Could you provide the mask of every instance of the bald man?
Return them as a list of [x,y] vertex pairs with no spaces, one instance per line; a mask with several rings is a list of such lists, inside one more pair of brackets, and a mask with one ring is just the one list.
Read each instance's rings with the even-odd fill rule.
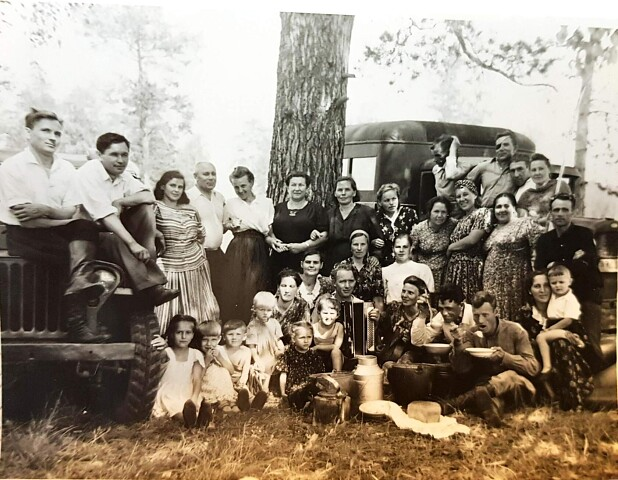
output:
[[194,174],[196,185],[186,191],[191,204],[197,209],[206,233],[204,244],[205,251],[210,265],[212,287],[219,304],[222,305],[222,292],[221,278],[225,269],[224,260],[224,254],[221,249],[223,237],[223,211],[225,200],[222,194],[214,190],[217,182],[217,175],[215,166],[208,162],[199,162],[195,165]]

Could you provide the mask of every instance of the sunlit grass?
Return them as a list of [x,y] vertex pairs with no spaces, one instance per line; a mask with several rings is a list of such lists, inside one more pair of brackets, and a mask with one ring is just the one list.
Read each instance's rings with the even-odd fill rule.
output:
[[308,417],[272,405],[261,412],[218,416],[211,428],[200,430],[188,430],[167,420],[155,420],[131,426],[115,425],[102,420],[71,415],[64,418],[56,405],[45,418],[18,425],[5,424],[1,477],[42,478],[156,478],[173,479],[204,478],[219,480],[247,478],[272,479],[442,479],[446,478],[467,479],[618,478],[618,415],[615,411],[567,413],[547,408],[525,410],[506,417],[508,426],[502,429],[490,429],[474,418],[459,416],[457,420],[470,426],[471,434],[436,440],[398,429],[393,423],[384,421],[365,422],[354,420],[338,426],[313,426]]

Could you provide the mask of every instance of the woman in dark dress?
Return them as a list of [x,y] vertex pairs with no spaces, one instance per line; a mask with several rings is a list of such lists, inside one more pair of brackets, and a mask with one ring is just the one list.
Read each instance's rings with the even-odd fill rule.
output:
[[269,289],[270,279],[268,249],[265,239],[273,220],[274,210],[271,198],[257,196],[253,193],[254,175],[248,168],[239,166],[235,168],[229,177],[237,196],[227,200],[224,210],[223,223],[225,229],[233,232],[234,236],[226,251],[227,276],[228,284],[222,303],[224,305],[223,318],[238,318],[248,323],[251,315],[252,300],[256,292]]
[[328,217],[325,209],[317,203],[308,200],[308,195],[311,184],[311,177],[306,173],[294,171],[290,173],[286,178],[288,193],[288,200],[276,205],[272,226],[266,239],[267,242],[272,249],[271,260],[272,270],[275,275],[285,268],[290,268],[296,271],[300,271],[300,265],[304,251],[317,248],[328,239]]
[[357,203],[360,198],[355,181],[350,175],[337,178],[335,194],[336,204],[329,212],[329,227],[327,248],[328,252],[324,264],[324,274],[328,276],[335,264],[351,256],[350,243],[349,239],[352,232],[356,230],[363,230],[369,234],[371,246],[378,251],[384,239],[376,215],[375,210],[367,206]]
[[[582,408],[585,399],[594,389],[591,369],[586,357],[586,349],[579,349],[569,341],[565,339],[558,339],[549,343],[554,373],[547,378],[541,379],[540,385],[550,400],[557,400],[562,410],[577,410]],[[547,308],[551,294],[548,277],[546,271],[534,271],[526,279],[526,292],[528,296],[528,303],[521,308],[519,322],[526,330],[534,346],[536,347],[535,337],[548,325]],[[582,331],[582,338],[588,347],[589,341],[586,335]]]
[[382,254],[381,263],[383,267],[394,263],[395,259],[393,252],[394,239],[401,233],[410,234],[412,228],[418,221],[418,217],[415,210],[409,206],[400,206],[400,188],[398,184],[394,183],[389,183],[381,186],[376,194],[377,202],[376,208],[378,221],[384,238],[383,243],[376,242],[381,249]]

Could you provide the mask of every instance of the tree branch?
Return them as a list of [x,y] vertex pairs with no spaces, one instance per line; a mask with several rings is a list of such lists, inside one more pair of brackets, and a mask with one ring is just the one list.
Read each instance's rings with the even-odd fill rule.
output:
[[557,91],[556,87],[550,84],[542,83],[524,83],[518,80],[515,76],[495,67],[494,66],[483,61],[472,52],[469,50],[462,33],[459,27],[451,26],[451,29],[457,40],[465,56],[476,65],[484,69],[498,74],[506,78],[517,85],[529,87],[537,87],[539,86],[551,88],[552,90]]

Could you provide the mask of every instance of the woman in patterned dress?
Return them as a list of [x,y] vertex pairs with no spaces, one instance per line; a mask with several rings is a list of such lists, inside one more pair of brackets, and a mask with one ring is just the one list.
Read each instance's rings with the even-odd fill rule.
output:
[[451,203],[447,197],[437,196],[432,198],[427,202],[426,209],[429,217],[412,227],[411,237],[412,241],[412,260],[428,265],[432,272],[436,290],[441,286],[447,262],[446,252],[450,242],[450,237],[457,223],[451,216]]
[[[540,386],[549,400],[557,400],[562,410],[580,410],[583,406],[585,398],[592,393],[594,387],[591,368],[586,356],[586,351],[578,348],[566,339],[559,339],[549,343],[555,374],[541,382]],[[547,309],[551,294],[548,277],[546,271],[534,271],[526,278],[525,293],[527,301],[521,309],[517,319],[527,332],[534,346],[537,347],[534,340],[540,331],[544,329],[548,322]],[[590,344],[589,338],[584,334],[583,339],[586,344]]]
[[494,200],[492,215],[495,226],[484,244],[484,248],[487,254],[483,270],[483,289],[490,291],[495,295],[497,304],[496,308],[500,318],[507,320],[516,319],[524,300],[525,285],[526,277],[531,273],[531,254],[536,241],[542,232],[542,228],[529,217],[521,218],[517,217],[515,197],[510,193],[501,193]]
[[400,205],[400,187],[395,183],[389,183],[381,186],[376,194],[377,200],[377,217],[384,239],[376,242],[382,253],[381,264],[383,267],[394,263],[395,259],[393,251],[394,240],[399,233],[403,233],[410,234],[412,227],[419,221],[416,212],[413,208]]
[[177,314],[189,315],[197,319],[199,323],[207,321],[219,321],[219,307],[211,286],[209,265],[202,245],[205,233],[197,211],[189,204],[189,200],[185,193],[185,179],[179,171],[166,171],[155,186],[154,194],[156,199],[155,210],[158,240],[164,244],[164,249],[158,260],[168,279],[166,287],[179,289],[182,293],[175,299],[156,307],[161,333],[165,332],[171,318]]
[[350,237],[352,256],[339,263],[346,263],[352,266],[355,274],[356,284],[352,294],[365,302],[373,302],[375,308],[382,311],[384,300],[384,288],[382,278],[382,269],[377,258],[368,254],[369,250],[369,237],[368,233],[362,230],[355,230]]
[[308,304],[299,294],[299,290],[302,280],[299,273],[291,269],[286,268],[279,272],[277,277],[278,279],[276,296],[277,300],[275,308],[273,312],[273,318],[279,322],[283,333],[283,343],[287,345],[290,341],[290,329],[291,325],[301,322],[310,322],[310,310]]
[[449,259],[446,272],[445,281],[459,285],[462,289],[466,297],[466,301],[470,302],[477,291],[481,290],[482,282],[483,258],[483,240],[491,231],[491,219],[489,209],[483,207],[477,208],[478,190],[472,181],[465,179],[456,182],[455,192],[457,204],[464,214],[457,224],[451,235],[450,242],[447,252]]

